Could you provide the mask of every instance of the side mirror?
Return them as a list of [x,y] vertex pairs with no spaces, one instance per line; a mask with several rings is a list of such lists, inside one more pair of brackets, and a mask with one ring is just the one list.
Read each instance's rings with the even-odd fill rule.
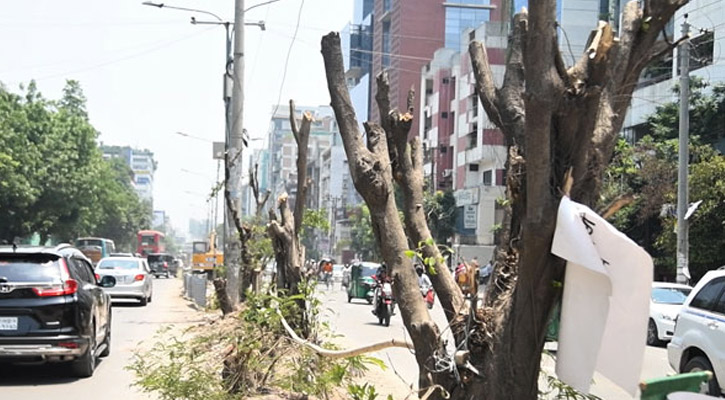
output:
[[116,278],[113,276],[107,275],[103,277],[99,283],[99,286],[105,288],[109,288],[114,287],[117,283]]

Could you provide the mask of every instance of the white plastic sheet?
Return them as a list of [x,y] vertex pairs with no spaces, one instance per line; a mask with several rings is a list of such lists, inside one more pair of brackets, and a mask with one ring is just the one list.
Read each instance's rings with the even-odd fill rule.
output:
[[595,370],[634,396],[640,376],[645,348],[646,334],[653,269],[652,259],[647,252],[589,208],[563,197],[558,210],[557,225],[552,246],[552,253],[566,260],[567,264],[562,302],[556,372],[560,379],[579,391],[588,392]]

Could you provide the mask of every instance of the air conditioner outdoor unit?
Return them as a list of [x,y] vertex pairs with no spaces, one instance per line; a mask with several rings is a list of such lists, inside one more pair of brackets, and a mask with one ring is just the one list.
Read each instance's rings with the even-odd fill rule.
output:
[[453,170],[451,169],[444,169],[443,173],[443,177],[448,177],[452,175]]

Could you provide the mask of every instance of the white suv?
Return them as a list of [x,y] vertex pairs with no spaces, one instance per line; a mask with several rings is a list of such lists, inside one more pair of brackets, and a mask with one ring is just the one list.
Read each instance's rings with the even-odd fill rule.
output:
[[709,384],[708,390],[710,395],[720,396],[723,389],[718,382],[725,382],[725,270],[710,271],[700,280],[684,303],[676,320],[674,335],[667,347],[669,364],[677,371],[681,373],[695,371],[710,370],[715,374]]

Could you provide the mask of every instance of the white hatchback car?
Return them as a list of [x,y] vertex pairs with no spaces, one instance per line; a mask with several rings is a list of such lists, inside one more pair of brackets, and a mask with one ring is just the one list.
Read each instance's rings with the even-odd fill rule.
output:
[[708,393],[718,397],[722,394],[723,388],[719,382],[725,382],[725,270],[714,270],[705,274],[695,287],[684,303],[677,317],[673,336],[667,347],[669,364],[679,373],[708,370],[714,373],[713,379],[709,381]]
[[139,300],[141,305],[145,306],[152,300],[153,288],[153,281],[151,272],[146,259],[133,257],[108,257],[102,259],[98,264],[95,271],[98,281],[105,276],[113,276],[117,283],[113,288],[103,289],[109,294],[112,299],[135,299]]
[[650,303],[650,307],[647,337],[647,345],[656,345],[670,340],[674,332],[675,320],[682,305],[693,288],[683,284],[660,282],[653,282]]

